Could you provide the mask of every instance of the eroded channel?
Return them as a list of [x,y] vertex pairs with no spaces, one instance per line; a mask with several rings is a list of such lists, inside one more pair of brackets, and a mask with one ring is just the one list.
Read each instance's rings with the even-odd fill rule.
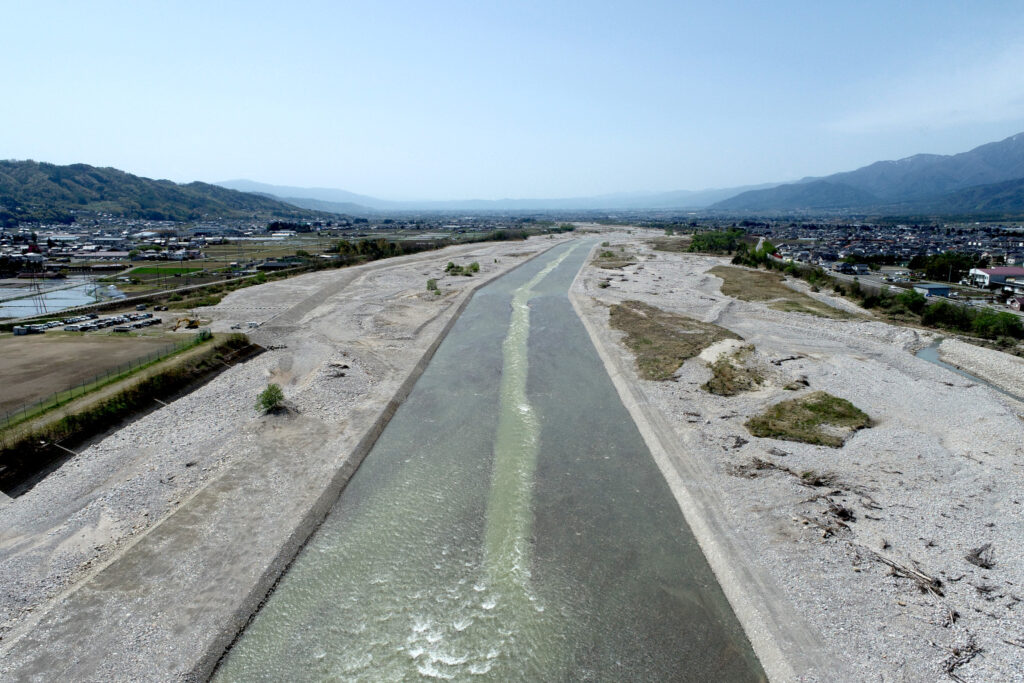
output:
[[216,681],[337,679],[374,681],[428,678],[463,680],[765,680],[761,668],[664,481],[566,297],[568,288],[592,246],[587,240],[561,245],[479,290],[327,518],[217,670]]

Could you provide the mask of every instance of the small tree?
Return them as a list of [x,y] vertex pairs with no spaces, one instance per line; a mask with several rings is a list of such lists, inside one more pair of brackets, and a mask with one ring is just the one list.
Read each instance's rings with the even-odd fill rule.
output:
[[284,399],[284,395],[280,386],[275,383],[270,383],[264,391],[259,395],[256,408],[268,412],[277,408],[281,405]]

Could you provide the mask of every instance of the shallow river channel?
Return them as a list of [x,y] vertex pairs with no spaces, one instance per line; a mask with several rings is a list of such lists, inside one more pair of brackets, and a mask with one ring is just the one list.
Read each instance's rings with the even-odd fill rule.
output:
[[657,466],[617,394],[566,294],[594,242],[579,239],[551,250],[479,290],[326,519],[216,671],[215,680],[347,680],[370,681],[435,679],[519,681],[761,681],[763,672]]

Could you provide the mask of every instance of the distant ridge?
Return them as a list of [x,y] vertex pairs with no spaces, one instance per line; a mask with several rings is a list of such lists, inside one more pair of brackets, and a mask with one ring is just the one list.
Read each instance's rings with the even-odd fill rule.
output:
[[988,143],[963,153],[952,155],[921,154],[894,161],[880,161],[853,171],[834,174],[823,178],[811,178],[765,190],[746,192],[713,204],[709,208],[722,211],[807,210],[843,209],[881,211],[915,211],[927,213],[998,213],[1015,214],[1024,213],[1024,194],[1017,180],[1024,179],[1024,132],[997,142]]
[[737,196],[715,204],[710,208],[724,208],[737,210],[833,209],[878,204],[878,198],[869,192],[847,185],[821,180],[811,182],[783,185],[775,188],[745,192]]
[[953,215],[985,215],[989,216],[1012,215],[1024,215],[1024,178],[1003,182],[970,187],[926,200],[921,200],[894,205],[887,207],[892,213],[935,213]]
[[58,165],[33,161],[0,160],[0,225],[12,225],[22,221],[70,222],[76,213],[87,212],[108,213],[119,216],[155,220],[195,220],[205,218],[247,217],[257,215],[287,219],[309,218],[317,214],[273,198],[241,192],[202,182],[178,184],[168,180],[154,180],[133,175],[114,168],[99,168],[84,164]]

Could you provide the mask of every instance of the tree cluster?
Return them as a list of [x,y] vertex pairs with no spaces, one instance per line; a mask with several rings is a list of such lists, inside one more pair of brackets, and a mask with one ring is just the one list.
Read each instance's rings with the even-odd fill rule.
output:
[[967,275],[972,268],[986,268],[989,264],[989,260],[970,254],[955,252],[946,252],[929,256],[919,254],[910,259],[909,266],[911,270],[924,272],[926,279],[942,281],[955,282]]
[[724,231],[713,231],[701,232],[694,234],[689,248],[690,252],[721,254],[731,254],[737,251],[747,235],[743,230],[733,229]]

